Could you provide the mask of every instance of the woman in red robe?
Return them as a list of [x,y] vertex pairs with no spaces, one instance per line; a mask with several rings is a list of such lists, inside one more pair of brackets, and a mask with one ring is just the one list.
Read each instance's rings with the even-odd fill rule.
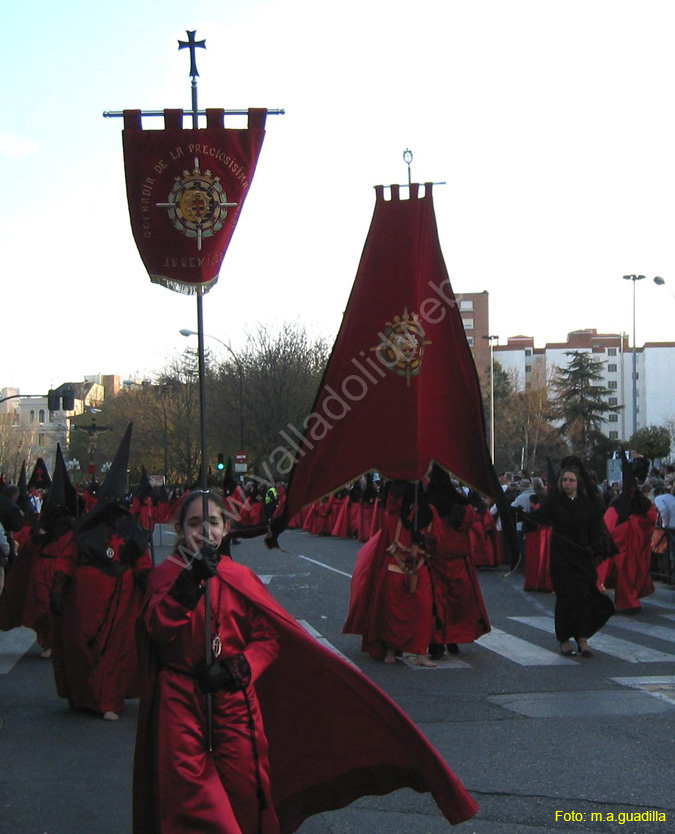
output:
[[[175,526],[178,535],[177,552],[153,573],[141,623],[154,645],[161,670],[157,682],[156,720],[160,730],[156,738],[156,760],[169,766],[162,766],[155,789],[158,832],[173,833],[200,830],[218,832],[278,832],[278,825],[270,800],[268,749],[255,687],[257,679],[275,659],[279,649],[276,631],[270,622],[227,582],[209,583],[212,611],[213,661],[207,665],[205,657],[205,611],[202,582],[216,575],[221,543],[225,533],[224,507],[214,493],[209,499],[208,540],[205,548],[202,493],[194,493],[183,503]],[[212,699],[212,755],[204,734],[207,718],[207,693]],[[199,554],[199,560],[190,561],[179,554]],[[235,571],[249,571],[237,565]]]
[[[176,526],[186,545],[152,572],[140,627],[141,658],[144,671],[134,765],[133,834],[181,834],[199,831],[217,834],[291,834],[310,815],[340,808],[366,794],[384,794],[402,787],[431,792],[445,817],[455,824],[472,816],[478,809],[444,761],[405,714],[388,697],[356,669],[316,642],[269,594],[253,572],[228,558],[220,499],[209,493],[207,535],[203,533],[202,494],[197,492]],[[204,587],[208,584],[212,606],[211,649],[220,656],[206,663]],[[212,751],[209,747],[207,692],[212,696]]]

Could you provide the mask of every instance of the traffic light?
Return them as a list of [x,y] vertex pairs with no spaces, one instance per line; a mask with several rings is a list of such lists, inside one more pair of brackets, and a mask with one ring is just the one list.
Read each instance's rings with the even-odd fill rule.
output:
[[75,404],[75,393],[72,387],[68,386],[56,390],[50,389],[47,396],[48,402],[48,410],[52,412],[61,410],[68,411],[74,410]]
[[217,470],[222,472],[225,468],[224,455],[223,453],[218,453],[217,458]]
[[70,387],[63,389],[62,397],[63,409],[65,411],[70,411],[74,410],[75,406],[75,395],[74,390]]
[[61,402],[60,396],[50,389],[47,396],[48,404],[48,410],[52,412],[60,410]]

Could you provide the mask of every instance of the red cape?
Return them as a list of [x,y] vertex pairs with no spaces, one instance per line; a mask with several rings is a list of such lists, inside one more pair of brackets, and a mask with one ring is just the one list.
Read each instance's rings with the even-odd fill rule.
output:
[[[318,643],[274,599],[249,571],[223,558],[217,574],[267,615],[277,628],[280,641],[280,657],[256,685],[269,742],[273,800],[283,834],[295,831],[308,816],[343,807],[365,795],[382,795],[407,786],[419,792],[430,791],[444,816],[454,825],[472,817],[479,808],[438,753],[410,719],[384,692],[355,668]],[[143,679],[134,771],[134,832],[145,834],[156,832],[153,788],[154,780],[153,759],[155,726],[152,699],[157,671],[151,640],[142,631],[140,656]],[[181,567],[168,559],[151,574],[151,593],[161,593],[173,584]]]
[[620,522],[616,507],[610,506],[604,516],[605,523],[618,549],[618,553],[598,566],[598,581],[608,588],[615,588],[615,607],[620,610],[641,608],[640,599],[653,593],[655,588],[650,575],[651,553],[651,539],[657,516],[656,508],[652,506],[646,514],[631,513],[626,521]]

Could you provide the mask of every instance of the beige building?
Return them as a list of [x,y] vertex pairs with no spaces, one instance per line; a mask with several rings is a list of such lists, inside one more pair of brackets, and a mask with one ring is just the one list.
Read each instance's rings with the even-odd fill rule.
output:
[[106,394],[118,391],[120,386],[119,376],[89,377],[85,382],[65,383],[53,389],[53,393],[62,396],[66,389],[72,389],[74,396],[73,409],[49,410],[47,396],[21,396],[18,388],[2,388],[0,392],[0,416],[0,430],[3,435],[0,439],[0,453],[4,453],[0,462],[0,471],[6,470],[11,478],[25,458],[29,471],[39,456],[43,458],[49,472],[53,471],[57,442],[66,456],[70,440],[70,418],[77,416],[90,408],[100,407],[105,400]]

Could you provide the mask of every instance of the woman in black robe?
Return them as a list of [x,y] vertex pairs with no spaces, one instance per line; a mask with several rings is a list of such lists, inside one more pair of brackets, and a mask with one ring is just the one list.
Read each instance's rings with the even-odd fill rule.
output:
[[555,615],[555,631],[562,655],[575,656],[577,652],[572,649],[570,639],[574,637],[581,657],[592,657],[587,640],[602,627],[614,612],[613,602],[597,588],[596,558],[601,556],[604,547],[602,519],[593,496],[588,494],[584,474],[579,467],[571,464],[562,468],[557,487],[539,509],[528,515],[536,523],[552,525],[550,572],[553,586],[556,596]]

